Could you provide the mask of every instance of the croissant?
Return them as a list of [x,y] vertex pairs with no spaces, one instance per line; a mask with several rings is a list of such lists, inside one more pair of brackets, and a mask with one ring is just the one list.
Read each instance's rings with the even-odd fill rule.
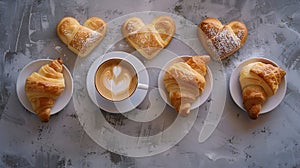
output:
[[67,44],[69,49],[78,55],[82,57],[84,57],[88,55],[102,40],[106,33],[106,23],[101,19],[97,17],[92,17],[87,20],[86,21],[83,26],[79,24],[79,23],[75,18],[69,17],[65,17],[58,23],[57,28],[57,34],[60,39],[66,44]]
[[244,107],[248,113],[249,117],[253,119],[257,119],[260,112],[263,104],[265,103],[267,99],[276,93],[281,82],[281,79],[285,76],[286,72],[281,68],[270,64],[259,62],[255,62],[247,65],[243,67],[240,73],[240,79],[239,77],[240,85],[242,90],[243,104]]
[[210,60],[210,56],[194,56],[183,62],[179,62],[172,65],[166,70],[164,77],[164,84],[166,89],[168,93],[169,99],[171,104],[180,115],[186,116],[190,113],[190,109],[191,105],[204,90],[206,82],[205,80],[206,70],[206,65]]
[[63,91],[65,87],[65,83],[63,73],[62,74],[63,68],[62,63],[64,62],[60,58],[50,62],[49,64],[44,65],[40,68],[38,72],[34,72],[26,78],[25,88],[25,92],[27,97],[31,103],[34,111],[39,117],[42,122],[46,122],[49,121],[51,108],[54,106],[56,99],[60,96]]

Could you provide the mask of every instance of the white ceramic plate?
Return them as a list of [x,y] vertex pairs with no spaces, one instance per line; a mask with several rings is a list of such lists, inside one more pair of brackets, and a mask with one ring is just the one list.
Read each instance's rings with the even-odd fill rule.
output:
[[[26,65],[21,71],[17,79],[16,89],[17,91],[17,95],[22,105],[29,111],[33,113],[35,113],[32,108],[31,104],[26,95],[25,90],[25,86],[26,78],[32,74],[30,73],[36,72],[44,65],[49,63],[49,62],[53,60],[47,59],[40,59],[33,61]],[[50,113],[51,115],[55,114],[59,112],[67,105],[71,98],[73,93],[73,80],[71,74],[65,65],[63,65],[63,73],[65,81],[65,88],[62,94],[57,98],[53,107],[52,108]]]
[[94,82],[94,77],[97,70],[100,64],[105,61],[112,58],[126,58],[126,60],[130,62],[134,65],[136,70],[138,74],[138,82],[147,85],[149,85],[149,76],[147,71],[145,67],[141,61],[134,56],[128,53],[119,51],[114,51],[116,52],[110,52],[96,59],[92,64],[88,72],[86,80],[86,84],[88,93],[91,99],[94,103],[96,105],[100,108],[108,112],[115,113],[122,113],[127,112],[134,109],[136,107],[143,101],[147,94],[148,90],[137,88],[133,95],[126,99],[121,101],[114,102],[107,100],[100,95],[97,91]]
[[[160,94],[163,99],[168,105],[172,107],[172,106],[169,100],[167,91],[166,91],[163,80],[164,76],[165,73],[169,66],[173,65],[174,63],[186,61],[184,60],[189,57],[191,56],[181,56],[172,59],[164,66],[159,74],[158,81],[158,86]],[[207,65],[207,73],[205,77],[206,83],[203,93],[201,94],[191,106],[190,110],[191,110],[195,109],[201,105],[206,101],[210,94],[212,90],[213,84],[213,77],[210,69]]]
[[[230,93],[234,101],[239,107],[245,111],[246,111],[243,106],[242,93],[242,92],[239,81],[240,72],[242,68],[246,65],[250,63],[257,62],[271,63],[272,64],[278,66],[276,63],[268,59],[264,58],[251,58],[249,59],[244,61],[237,66],[233,71],[230,78]],[[283,99],[285,95],[286,91],[286,77],[285,75],[281,82],[277,92],[276,94],[268,98],[266,102],[264,103],[260,112],[260,114],[263,114],[269,112],[279,105],[280,103]]]

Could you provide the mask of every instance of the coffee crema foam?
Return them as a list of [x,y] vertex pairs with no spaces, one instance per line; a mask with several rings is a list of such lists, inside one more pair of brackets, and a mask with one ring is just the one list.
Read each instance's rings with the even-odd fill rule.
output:
[[133,94],[137,86],[138,81],[137,79],[137,75],[134,69],[127,61],[119,59],[112,59],[103,63],[98,69],[95,75],[95,84],[98,91],[102,96],[110,100],[117,101],[123,100]]

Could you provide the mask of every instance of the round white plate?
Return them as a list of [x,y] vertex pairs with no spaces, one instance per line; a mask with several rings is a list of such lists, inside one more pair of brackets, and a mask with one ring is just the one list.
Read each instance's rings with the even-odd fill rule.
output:
[[[172,107],[172,106],[169,100],[167,91],[166,91],[163,80],[164,76],[165,73],[169,66],[173,65],[173,64],[178,62],[182,62],[186,60],[186,58],[190,57],[192,56],[181,56],[172,59],[164,66],[159,74],[158,80],[158,84],[159,92],[164,101],[170,106]],[[191,106],[190,110],[191,110],[195,109],[201,105],[206,101],[210,94],[212,90],[213,84],[213,77],[210,69],[207,65],[207,73],[205,77],[206,83],[203,93],[201,94]]]
[[[33,61],[26,65],[21,71],[17,79],[16,88],[18,98],[22,105],[29,111],[33,113],[35,113],[32,108],[31,104],[26,95],[25,90],[25,86],[26,78],[32,74],[33,72],[37,72],[43,65],[47,64],[51,61],[53,60],[49,59],[39,59],[34,61]],[[63,73],[65,81],[65,88],[61,95],[57,98],[54,105],[51,109],[50,115],[51,113],[51,115],[55,114],[59,112],[67,105],[71,98],[73,93],[73,80],[70,72],[64,64],[63,66]]]
[[126,58],[126,60],[130,62],[134,65],[136,70],[138,74],[138,82],[144,84],[149,85],[149,76],[147,71],[145,67],[141,61],[134,56],[128,53],[119,51],[114,51],[116,52],[110,52],[105,54],[105,55],[98,58],[93,62],[88,72],[86,80],[86,84],[88,93],[92,101],[100,108],[108,112],[115,113],[120,113],[127,112],[134,109],[136,107],[143,101],[147,94],[148,90],[137,88],[133,95],[128,98],[124,100],[115,102],[107,100],[100,95],[97,91],[94,82],[94,77],[99,65],[109,59],[114,58]]
[[[274,65],[278,66],[276,63],[268,59],[264,58],[251,58],[249,59],[244,61],[237,66],[232,72],[230,79],[230,93],[234,101],[239,107],[245,111],[246,111],[243,106],[242,93],[242,91],[240,85],[239,78],[241,69],[246,65],[250,63],[257,62],[270,63]],[[263,114],[269,112],[279,105],[280,103],[283,99],[285,95],[286,91],[286,77],[285,75],[280,84],[276,94],[268,98],[266,102],[264,103],[260,112],[260,114]]]

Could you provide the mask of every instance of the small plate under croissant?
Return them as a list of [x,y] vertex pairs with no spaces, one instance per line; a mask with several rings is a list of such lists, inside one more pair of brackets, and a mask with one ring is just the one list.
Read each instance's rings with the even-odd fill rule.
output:
[[[72,96],[73,90],[73,80],[70,72],[64,64],[59,65],[55,65],[55,68],[50,68],[48,65],[57,60],[43,59],[39,59],[29,63],[23,68],[18,77],[16,87],[18,97],[22,105],[29,111],[40,116],[41,121],[46,122],[48,121],[50,116],[59,112],[67,105],[70,100]],[[30,95],[31,99],[41,100],[39,101],[34,101],[37,103],[29,102],[31,101],[26,97]],[[45,111],[49,114],[45,114],[42,112],[40,114],[36,113],[37,109],[41,109],[41,111]],[[57,72],[53,69],[60,69],[61,72]],[[26,82],[30,75],[29,83]],[[44,88],[47,90],[42,91],[40,90]],[[36,109],[31,105],[35,104]],[[41,73],[38,70],[43,69]],[[60,78],[56,78],[57,74]],[[42,86],[46,84],[49,86]],[[62,88],[58,90],[59,86]]]
[[[192,56],[185,56],[181,56],[172,59],[163,67],[158,77],[158,84],[159,92],[164,101],[169,105],[169,106],[174,107],[175,109],[180,115],[184,116],[188,115],[189,111],[195,109],[204,103],[208,98],[212,90],[213,86],[213,78],[212,73],[208,66],[206,65],[205,64],[206,70],[206,74],[204,75],[205,85],[202,89],[202,91],[195,100],[191,101],[190,107],[189,108],[187,112],[179,112],[179,110],[171,103],[170,96],[165,86],[165,79],[166,72],[168,72],[169,67],[170,67],[176,63],[180,63],[178,62],[184,63],[188,60],[192,58]],[[194,57],[208,57],[208,61],[210,60],[210,56],[193,56]],[[193,89],[189,88],[185,91],[193,92]],[[181,90],[181,91],[186,89],[178,89]],[[178,82],[181,79],[177,79]],[[180,92],[182,93],[180,94],[186,94],[184,93]],[[189,94],[193,94],[195,93],[191,93]]]
[[[276,63],[268,59],[264,58],[251,58],[239,64],[233,71],[230,78],[230,93],[234,101],[239,107],[245,111],[247,111],[250,118],[255,119],[260,115],[271,111],[278,106],[283,99],[285,95],[286,91],[286,78],[285,71],[279,67]],[[244,88],[242,91],[242,87]],[[256,67],[252,66],[255,65]]]

